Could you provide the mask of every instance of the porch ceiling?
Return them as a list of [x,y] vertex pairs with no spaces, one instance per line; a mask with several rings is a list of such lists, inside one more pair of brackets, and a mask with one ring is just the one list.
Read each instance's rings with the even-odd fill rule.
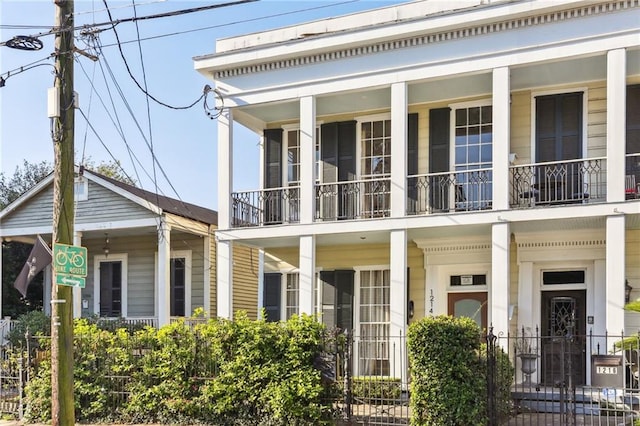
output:
[[[601,54],[596,56],[572,58],[567,60],[551,62],[544,62],[511,67],[511,90],[515,91],[592,81],[606,79],[606,54]],[[447,101],[485,95],[490,96],[492,88],[492,78],[491,69],[485,72],[466,75],[454,75],[450,77],[409,83],[408,100],[410,105],[430,102]],[[390,106],[390,91],[388,87],[378,87],[355,92],[344,92],[328,95],[318,95],[316,109],[318,118],[338,114],[353,112],[361,114],[372,111],[388,110]],[[252,123],[254,128],[256,121],[264,123],[299,120],[299,104],[297,99],[276,103],[253,105],[237,108],[252,119]],[[627,61],[627,75],[640,75],[640,49],[628,50]],[[239,121],[251,128],[248,119],[245,123],[239,115]]]

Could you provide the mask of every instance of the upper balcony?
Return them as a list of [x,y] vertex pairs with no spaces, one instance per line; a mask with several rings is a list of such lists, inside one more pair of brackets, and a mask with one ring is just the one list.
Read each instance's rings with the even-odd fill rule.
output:
[[[606,158],[595,158],[516,165],[509,166],[509,205],[511,209],[530,209],[554,206],[602,203],[607,199]],[[407,193],[406,216],[491,210],[493,198],[493,174],[491,168],[412,175],[407,177]],[[315,184],[315,197],[316,201],[315,222],[382,218],[390,217],[391,182],[389,178],[383,178]],[[232,193],[233,226],[237,228],[299,222],[300,186],[294,186]],[[626,154],[625,195],[626,200],[640,200],[640,153]]]

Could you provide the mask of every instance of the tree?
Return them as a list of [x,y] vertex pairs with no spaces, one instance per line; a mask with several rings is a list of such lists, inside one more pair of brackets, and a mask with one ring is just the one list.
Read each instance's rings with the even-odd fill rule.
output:
[[53,167],[51,163],[44,161],[37,163],[30,163],[24,159],[22,167],[16,166],[15,172],[11,178],[7,177],[4,173],[0,173],[0,211],[8,205],[43,179],[53,171]]
[[101,161],[98,165],[89,157],[84,162],[84,167],[87,169],[127,184],[134,186],[136,186],[136,181],[129,176],[127,174],[122,167],[119,160]]

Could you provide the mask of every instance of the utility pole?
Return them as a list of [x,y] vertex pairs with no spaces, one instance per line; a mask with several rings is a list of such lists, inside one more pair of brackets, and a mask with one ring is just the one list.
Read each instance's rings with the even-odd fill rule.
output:
[[[55,6],[55,65],[56,73],[53,102],[57,104],[57,116],[52,116],[52,133],[54,149],[54,178],[52,243],[73,244],[74,222],[74,56],[74,0],[54,0]],[[53,274],[51,297],[52,301],[51,330],[52,338],[51,351],[52,373],[52,426],[73,426],[75,422],[74,414],[73,373],[74,352],[73,341],[73,300],[72,287],[56,285],[55,270]]]

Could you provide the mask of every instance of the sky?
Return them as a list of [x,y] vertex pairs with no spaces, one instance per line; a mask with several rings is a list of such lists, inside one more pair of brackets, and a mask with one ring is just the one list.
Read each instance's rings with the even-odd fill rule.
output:
[[[173,107],[189,106],[202,95],[204,86],[212,83],[194,69],[193,57],[214,53],[217,39],[398,4],[407,0],[327,0],[317,1],[283,0],[264,0],[171,17],[120,23],[113,27],[92,25],[136,16],[140,17],[215,4],[223,4],[231,1],[136,0],[124,1],[106,0],[112,16],[110,20],[103,0],[75,0],[75,27],[86,25],[87,31],[76,31],[75,45],[79,49],[98,57],[97,62],[78,54],[75,61],[74,89],[78,94],[79,107],[75,114],[75,162],[97,164],[119,160],[124,171],[142,188],[208,208],[217,209],[217,122],[205,116],[203,100],[188,109],[174,109],[161,106],[146,96],[127,72],[125,60],[132,74],[149,95]],[[43,49],[36,51],[26,51],[0,46],[0,74],[7,82],[0,90],[0,171],[10,178],[25,159],[30,163],[53,162],[53,149],[47,107],[47,89],[53,86],[53,35],[41,35]],[[0,41],[4,42],[18,35],[37,35],[49,31],[54,24],[55,6],[52,0],[0,0]],[[234,129],[234,191],[259,189],[258,136],[238,125]],[[121,53],[113,29],[120,40]]]

